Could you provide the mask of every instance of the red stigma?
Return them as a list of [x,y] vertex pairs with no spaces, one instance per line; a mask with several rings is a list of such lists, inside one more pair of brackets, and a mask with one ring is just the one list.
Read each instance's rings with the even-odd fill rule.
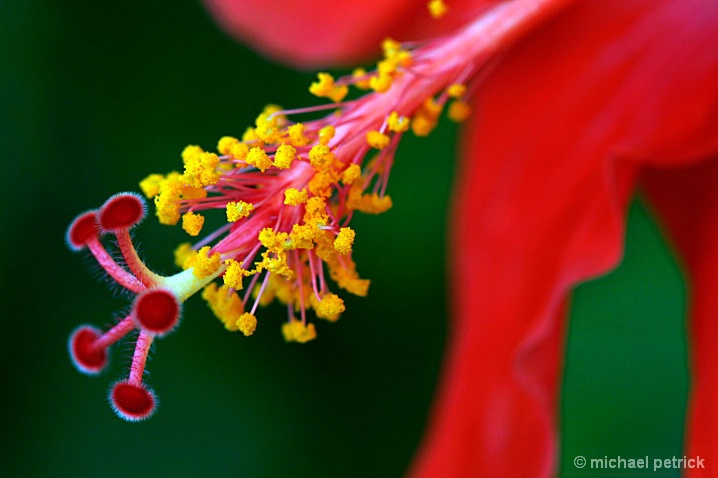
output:
[[68,247],[74,251],[78,251],[84,249],[87,243],[92,237],[96,237],[98,232],[98,227],[96,215],[96,211],[92,210],[79,215],[73,220],[68,229],[66,235],[66,240]]
[[156,398],[153,392],[141,384],[134,384],[127,381],[119,381],[111,388],[109,399],[113,409],[117,415],[121,418],[131,422],[140,421],[148,418],[156,411]]
[[80,371],[87,374],[98,374],[105,368],[108,363],[108,356],[105,348],[99,347],[95,347],[95,343],[101,336],[101,332],[93,327],[89,326],[83,326],[75,330],[71,336],[69,342],[69,349],[72,361],[76,368]]
[[137,325],[144,331],[157,335],[163,335],[168,333],[178,324],[181,308],[180,303],[174,294],[167,290],[163,289],[152,289],[139,294],[134,304],[133,313]]
[[133,193],[121,193],[113,196],[106,201],[97,213],[97,220],[103,230],[113,232],[129,229],[141,221],[144,217],[146,213],[146,206],[144,201],[140,196]]

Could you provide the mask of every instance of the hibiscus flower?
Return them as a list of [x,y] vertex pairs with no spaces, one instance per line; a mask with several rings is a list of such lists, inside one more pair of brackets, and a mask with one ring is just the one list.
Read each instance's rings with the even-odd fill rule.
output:
[[[556,416],[567,295],[577,283],[608,271],[620,261],[627,203],[637,188],[644,190],[682,259],[692,288],[690,332],[693,374],[686,453],[718,461],[718,447],[713,434],[718,425],[714,404],[718,392],[716,332],[711,324],[718,315],[718,303],[712,297],[718,271],[718,255],[711,246],[718,234],[718,197],[714,191],[718,176],[718,17],[718,7],[709,1],[630,1],[525,2],[524,8],[547,8],[550,3],[567,4],[503,52],[489,75],[483,78],[472,100],[477,113],[465,130],[453,224],[453,315],[452,336],[432,422],[413,470],[415,476],[473,476],[479,469],[487,476],[549,476],[554,473],[557,453]],[[276,58],[305,67],[321,62],[349,61],[370,51],[378,35],[391,34],[400,39],[434,35],[412,2],[387,2],[367,7],[365,2],[287,2],[282,6],[251,1],[206,0],[220,22],[239,37]],[[482,8],[488,16],[500,2],[448,2],[459,21]],[[287,13],[276,18],[270,33],[260,29],[276,8]],[[311,32],[309,41],[294,42],[297,32]],[[435,22],[430,28],[455,27]],[[350,13],[353,28],[344,28]]]
[[[135,255],[127,232],[145,215],[141,199],[127,193],[111,199],[100,210],[77,217],[67,237],[73,248],[89,248],[115,280],[137,295],[131,314],[107,334],[85,326],[74,333],[70,348],[77,367],[91,373],[104,367],[106,347],[134,328],[141,329],[129,379],[114,385],[111,399],[120,415],[130,420],[146,418],[154,409],[154,395],[142,384],[142,372],[151,341],[176,327],[183,299],[206,286],[204,295],[227,328],[250,334],[256,326],[256,299],[250,313],[234,298],[244,276],[254,276],[247,290],[271,291],[290,305],[286,340],[307,341],[316,333],[304,314],[308,307],[332,321],[343,308],[342,300],[328,291],[321,271],[325,264],[340,287],[363,296],[369,284],[359,279],[350,258],[355,232],[345,226],[353,211],[379,212],[390,205],[384,194],[393,152],[410,119],[415,134],[428,134],[445,103],[453,120],[463,120],[474,110],[466,129],[452,226],[453,322],[444,373],[430,427],[411,474],[419,476],[551,476],[557,471],[556,415],[567,295],[577,283],[609,271],[620,259],[627,202],[638,187],[644,188],[684,261],[692,288],[693,385],[689,414],[688,453],[718,462],[713,433],[718,421],[712,407],[718,387],[712,372],[718,358],[710,323],[718,310],[710,294],[718,261],[710,246],[718,231],[711,214],[717,204],[711,187],[717,178],[718,126],[718,28],[718,8],[708,0],[600,1],[536,0],[452,2],[444,13],[441,2],[431,2],[434,21],[413,2],[272,2],[208,0],[209,7],[224,26],[271,56],[304,67],[355,60],[368,54],[386,36],[420,43],[384,42],[385,62],[374,73],[359,72],[338,81],[321,74],[313,92],[339,103],[346,121],[326,117],[292,136],[286,110],[268,109],[248,138],[219,141],[219,156],[197,150],[186,150],[184,175],[149,178],[142,189],[155,199],[162,222],[177,222],[181,211],[186,232],[196,236],[204,221],[195,211],[222,205],[230,222],[247,219],[240,234],[234,225],[211,236],[206,243],[230,231],[217,245],[198,250],[175,279],[154,276]],[[130,272],[114,263],[98,241],[99,230],[115,234]],[[337,157],[359,166],[369,147],[384,153],[361,169],[363,188],[351,189],[359,175]],[[270,173],[260,177],[237,168],[237,189],[224,188],[220,180],[236,165]],[[366,99],[342,104],[348,84],[374,90]],[[309,202],[302,215],[286,212],[268,193],[277,190],[291,207]],[[253,270],[241,267],[260,251],[257,236],[266,253]],[[229,294],[218,296],[210,281],[222,275]],[[278,144],[251,154],[239,145]],[[279,276],[295,280],[288,289],[269,280]],[[318,228],[287,237],[294,225]],[[299,167],[285,174],[298,152]],[[338,140],[346,141],[341,158]],[[302,186],[315,181],[308,194]]]

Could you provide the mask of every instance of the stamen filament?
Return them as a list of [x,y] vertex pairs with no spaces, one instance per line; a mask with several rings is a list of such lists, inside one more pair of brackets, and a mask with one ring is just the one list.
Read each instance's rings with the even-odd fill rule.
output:
[[87,241],[88,248],[95,258],[100,266],[121,286],[133,292],[138,293],[142,291],[146,288],[144,284],[114,261],[97,237],[93,237]]
[[135,277],[141,281],[144,286],[148,288],[155,286],[163,281],[163,277],[150,271],[138,255],[130,237],[129,230],[125,229],[115,233],[118,245],[125,261]]
[[137,386],[142,386],[142,379],[149,350],[153,340],[153,336],[145,332],[141,331],[138,337],[128,379],[128,383]]
[[92,345],[93,349],[104,349],[109,347],[121,339],[134,329],[135,327],[131,314],[122,320],[96,340]]
[[270,274],[270,272],[266,272],[263,281],[252,308],[250,314],[254,315],[259,304],[261,297],[264,292],[269,280]]

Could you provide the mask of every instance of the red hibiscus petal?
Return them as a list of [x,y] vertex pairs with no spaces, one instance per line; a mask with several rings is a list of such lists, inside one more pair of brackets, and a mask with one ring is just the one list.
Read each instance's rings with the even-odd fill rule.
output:
[[205,0],[206,5],[215,18],[226,30],[274,59],[304,68],[357,61],[378,53],[380,42],[388,36],[402,41],[425,39],[453,29],[468,19],[490,0],[456,0],[449,2],[450,14],[437,21],[429,15],[425,1],[407,0],[335,0],[313,1],[281,0]]
[[475,105],[477,114],[467,133],[467,158],[462,165],[460,187],[455,203],[453,238],[453,326],[445,370],[428,434],[412,472],[414,476],[520,476],[545,477],[554,475],[557,455],[556,418],[564,323],[562,319],[566,297],[576,283],[611,269],[621,256],[625,208],[641,162],[679,164],[692,160],[711,143],[709,131],[716,132],[716,95],[704,73],[715,70],[714,37],[708,12],[716,7],[710,1],[594,1],[581,2],[512,49],[480,89]]
[[[687,273],[691,297],[689,309],[691,317],[689,336],[691,345],[692,381],[688,417],[686,455],[691,458],[699,457],[704,458],[706,463],[718,463],[718,407],[718,317],[718,215],[718,152],[714,152],[714,162],[704,162],[685,170],[648,171],[644,176],[647,193],[661,215],[675,245],[681,254]],[[688,470],[688,476],[704,476],[705,470]]]

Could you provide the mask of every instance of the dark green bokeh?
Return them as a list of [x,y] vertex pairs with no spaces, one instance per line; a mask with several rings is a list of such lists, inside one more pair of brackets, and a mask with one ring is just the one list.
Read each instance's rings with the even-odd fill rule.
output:
[[[80,323],[106,324],[127,307],[126,299],[111,292],[92,263],[68,252],[63,243],[64,228],[77,213],[102,203],[112,192],[133,189],[144,175],[179,168],[179,153],[188,142],[211,148],[222,134],[240,134],[267,102],[293,107],[315,102],[305,90],[313,75],[273,65],[221,34],[197,2],[115,2],[110,10],[93,2],[22,2],[4,2],[0,23],[0,154],[7,173],[2,190],[2,350],[3,370],[0,469],[2,476],[401,476],[420,439],[440,363],[446,323],[445,218],[453,171],[456,128],[445,124],[428,140],[406,139],[400,149],[390,188],[396,206],[384,216],[355,218],[360,241],[355,255],[360,272],[373,280],[369,298],[347,298],[349,310],[337,324],[319,323],[319,340],[303,346],[284,344],[278,329],[284,313],[277,306],[262,312],[258,332],[250,339],[226,332],[198,298],[188,302],[180,330],[158,343],[149,366],[149,381],[163,402],[156,416],[147,423],[127,424],[114,417],[104,397],[110,383],[125,373],[131,351],[123,344],[114,351],[111,369],[100,377],[86,378],[71,368],[66,351],[66,337]],[[679,272],[642,208],[632,209],[626,264],[609,277],[580,287],[573,302],[563,413],[563,476],[583,476],[570,465],[575,454],[668,457],[681,454],[682,415],[687,385],[682,315],[684,298]],[[180,230],[163,227],[150,218],[136,233],[144,255],[158,270],[172,271],[171,249],[186,237]],[[648,476],[633,470],[624,476]]]

